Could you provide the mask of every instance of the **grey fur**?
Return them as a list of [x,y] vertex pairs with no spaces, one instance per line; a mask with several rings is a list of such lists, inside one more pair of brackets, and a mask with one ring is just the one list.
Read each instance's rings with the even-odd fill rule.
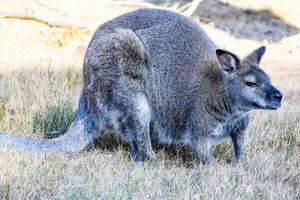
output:
[[231,138],[234,145],[236,159],[240,160],[244,155],[249,119],[248,114],[250,110],[258,108],[267,109],[278,109],[282,96],[278,90],[273,87],[267,74],[258,66],[265,49],[264,46],[254,51],[243,60],[228,51],[218,50],[215,45],[198,25],[189,19],[179,14],[168,11],[156,9],[140,9],[116,18],[100,26],[96,31],[87,49],[84,61],[84,83],[78,110],[69,131],[63,136],[57,139],[42,141],[0,133],[0,146],[40,152],[76,152],[89,144],[96,138],[101,137],[105,129],[112,129],[131,145],[131,156],[138,163],[155,157],[151,142],[170,144],[182,144],[189,145],[194,151],[197,159],[205,164],[211,163],[210,146],[223,139]]

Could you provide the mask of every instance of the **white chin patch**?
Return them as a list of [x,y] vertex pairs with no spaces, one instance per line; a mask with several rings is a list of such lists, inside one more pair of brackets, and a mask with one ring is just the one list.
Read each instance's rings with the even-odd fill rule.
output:
[[264,100],[261,98],[255,98],[254,101],[255,103],[262,107],[266,107],[266,103],[265,100]]
[[264,99],[256,95],[248,95],[248,100],[251,102],[253,102],[262,107],[266,107],[267,104],[266,103]]

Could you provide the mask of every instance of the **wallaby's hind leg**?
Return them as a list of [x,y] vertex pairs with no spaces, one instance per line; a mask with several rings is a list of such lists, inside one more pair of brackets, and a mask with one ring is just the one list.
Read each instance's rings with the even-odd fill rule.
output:
[[200,139],[202,140],[195,142],[192,146],[192,150],[193,148],[196,158],[196,159],[199,163],[203,163],[205,165],[209,165],[212,161],[210,150],[210,142],[204,138]]
[[130,142],[131,152],[132,159],[136,162],[143,162],[154,158],[156,156],[155,155],[152,149],[149,133],[149,125],[145,125],[142,128],[142,124],[137,123],[133,123],[133,124],[132,128],[127,126],[126,130],[127,132],[132,134],[132,137]]
[[126,108],[123,112],[121,117],[119,121],[119,131],[124,138],[130,143],[132,159],[136,162],[141,162],[152,159],[155,157],[151,144],[149,131],[150,117],[150,109],[146,97],[143,95],[139,95],[133,100],[134,104],[129,107],[127,102]]

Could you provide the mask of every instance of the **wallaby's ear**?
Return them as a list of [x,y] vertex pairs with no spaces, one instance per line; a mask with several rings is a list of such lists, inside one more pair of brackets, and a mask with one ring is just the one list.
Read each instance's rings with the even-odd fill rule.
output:
[[218,49],[216,51],[217,56],[223,70],[229,73],[234,72],[237,70],[240,64],[240,61],[238,57],[234,54],[230,52],[224,50]]
[[243,59],[243,62],[246,63],[256,65],[258,66],[260,62],[262,57],[264,54],[266,50],[266,47],[264,46],[263,46],[259,47],[259,48],[255,50]]

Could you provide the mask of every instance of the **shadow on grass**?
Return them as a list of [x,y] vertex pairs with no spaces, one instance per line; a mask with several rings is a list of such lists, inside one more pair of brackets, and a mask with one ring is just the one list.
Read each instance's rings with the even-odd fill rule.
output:
[[[197,10],[195,17],[198,17],[198,20],[203,23],[212,23],[215,27],[225,31],[238,38],[253,39],[251,40],[261,41],[266,40],[269,42],[276,42],[282,39],[282,38],[294,35],[298,33],[299,29],[296,27],[287,23],[273,12],[269,10],[263,10],[245,9],[241,8],[216,0],[203,0],[200,4]],[[150,2],[160,4],[163,2],[170,4],[171,1],[173,4],[183,2],[178,0],[148,0]]]
[[[183,145],[167,145],[153,144],[153,149],[156,154],[156,160],[164,160],[165,166],[173,166],[175,165],[189,167],[193,167],[198,164],[194,154],[190,147]],[[87,151],[91,151],[94,149],[101,149],[104,151],[113,153],[119,150],[123,150],[127,152],[129,157],[130,146],[122,141],[121,139],[116,137],[112,135],[108,135],[94,142],[93,146],[89,147]],[[214,146],[211,151],[213,160],[213,162],[232,163],[234,159],[232,145],[225,141],[224,143]]]
[[60,136],[64,134],[68,129],[72,121],[73,117],[73,109],[70,102],[69,102],[62,104],[62,105],[49,107],[47,111],[43,113],[37,112],[33,117],[33,132],[36,133],[43,133],[43,138],[48,139],[55,138]]
[[[164,160],[164,163],[168,166],[173,166],[175,165],[189,167],[193,167],[197,162],[193,153],[190,148],[186,146],[176,145],[169,145],[171,146],[164,145],[154,144],[156,145],[152,145],[154,151],[156,155],[156,159],[159,160]],[[115,152],[121,150],[128,152],[128,157],[130,157],[130,145],[124,142],[119,138],[118,138],[114,135],[107,135],[102,138],[95,141],[93,145],[86,149],[89,151],[93,151],[93,149],[100,149],[106,152],[114,153]]]
[[[33,128],[34,132],[39,133],[43,133],[43,137],[46,139],[55,138],[60,136],[64,134],[68,129],[72,121],[73,112],[70,103],[65,103],[59,106],[51,107],[44,113],[36,113],[33,118]],[[194,166],[195,163],[197,163],[194,154],[190,148],[186,146],[178,145],[166,145],[154,144],[153,148],[157,155],[157,159],[163,159],[167,164],[174,165],[183,165],[187,167]],[[93,151],[93,149],[101,149],[104,151],[112,153],[121,149],[130,152],[130,146],[117,137],[113,133],[109,133],[97,140],[91,146],[86,149],[88,151]],[[232,159],[231,158],[231,148],[229,144],[225,143],[213,148],[212,153],[214,159],[223,162],[230,163]]]

